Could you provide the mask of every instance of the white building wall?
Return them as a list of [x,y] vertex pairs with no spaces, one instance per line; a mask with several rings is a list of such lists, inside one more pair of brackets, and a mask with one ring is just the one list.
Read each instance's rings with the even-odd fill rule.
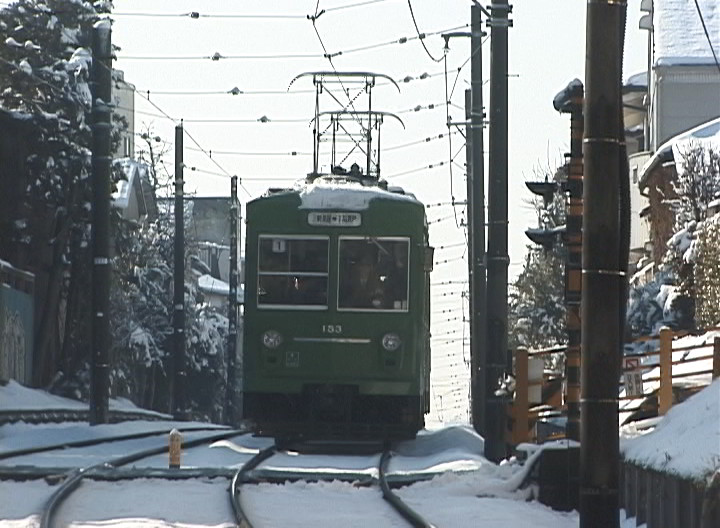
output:
[[644,165],[650,157],[649,152],[641,152],[629,156],[630,184],[631,220],[630,247],[630,263],[634,264],[644,255],[646,243],[650,241],[650,225],[648,216],[641,218],[641,212],[649,205],[649,201],[647,197],[642,195],[638,183]]
[[685,66],[673,64],[666,66],[656,66],[654,91],[652,149],[654,151],[669,139],[687,130],[720,116],[720,74],[714,65]]
[[134,114],[134,98],[135,86],[125,81],[122,71],[114,70],[113,75],[112,97],[115,104],[115,112],[125,118],[127,122],[127,130],[123,133],[122,138],[118,147],[114,154],[114,158],[134,158],[134,133],[135,129]]

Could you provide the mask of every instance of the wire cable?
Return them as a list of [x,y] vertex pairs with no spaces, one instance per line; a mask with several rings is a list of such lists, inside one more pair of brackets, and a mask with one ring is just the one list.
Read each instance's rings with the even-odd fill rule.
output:
[[443,59],[436,59],[430,52],[424,42],[425,35],[420,32],[414,13],[411,2],[411,0],[408,0],[408,5],[414,26],[416,30],[419,39],[426,53],[431,60],[437,63]]
[[717,56],[714,48],[706,25],[705,20],[698,2],[698,0],[694,0],[695,6],[703,28],[706,38],[714,59],[715,65],[720,73],[720,63]]

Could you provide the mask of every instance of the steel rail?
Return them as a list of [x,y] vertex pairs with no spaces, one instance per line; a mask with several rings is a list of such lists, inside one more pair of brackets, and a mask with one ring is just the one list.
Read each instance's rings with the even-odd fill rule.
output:
[[[0,460],[62,449],[85,447],[99,445],[105,443],[132,440],[161,435],[167,435],[173,430],[166,428],[160,430],[146,431],[126,434],[79,440],[59,442],[52,444],[42,445],[0,452]],[[185,432],[208,431],[212,430],[221,431],[226,431],[228,427],[217,427],[197,426],[195,427],[188,427],[176,428],[181,433]]]
[[[44,506],[40,522],[40,528],[50,528],[55,514],[59,506],[80,484],[83,478],[99,469],[114,468],[134,462],[150,456],[165,453],[170,449],[167,443],[158,447],[143,450],[76,470],[50,497]],[[189,448],[215,441],[225,439],[249,432],[244,429],[229,430],[218,434],[210,435],[188,441],[183,443],[183,448]]]
[[378,468],[379,470],[379,483],[385,500],[389,502],[392,507],[415,528],[437,528],[427,521],[414,510],[407,505],[399,496],[392,492],[386,478],[386,472],[387,466],[392,455],[390,449],[385,449],[381,457]]
[[239,528],[254,528],[248,517],[241,504],[240,487],[245,480],[247,474],[263,462],[272,456],[277,452],[277,447],[274,443],[273,445],[260,451],[243,465],[235,474],[232,480],[230,488],[230,495],[231,505]]

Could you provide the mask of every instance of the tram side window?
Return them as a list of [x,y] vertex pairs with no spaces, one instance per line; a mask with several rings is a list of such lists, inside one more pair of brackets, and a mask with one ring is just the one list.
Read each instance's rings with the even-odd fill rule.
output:
[[367,238],[341,238],[339,244],[339,289],[338,308],[343,309],[386,310],[406,311],[408,307],[408,285],[409,239]]
[[328,291],[328,254],[329,240],[314,238],[285,238],[260,235],[258,253],[258,306],[326,307]]

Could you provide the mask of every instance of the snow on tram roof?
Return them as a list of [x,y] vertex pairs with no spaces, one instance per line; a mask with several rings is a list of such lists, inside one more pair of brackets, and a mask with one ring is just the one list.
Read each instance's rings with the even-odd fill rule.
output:
[[371,200],[379,198],[416,203],[421,203],[411,194],[405,193],[399,188],[392,188],[395,192],[385,190],[375,185],[367,186],[359,182],[343,179],[328,179],[320,178],[297,189],[301,202],[300,209],[333,209],[340,208],[348,210],[366,210],[369,206]]

